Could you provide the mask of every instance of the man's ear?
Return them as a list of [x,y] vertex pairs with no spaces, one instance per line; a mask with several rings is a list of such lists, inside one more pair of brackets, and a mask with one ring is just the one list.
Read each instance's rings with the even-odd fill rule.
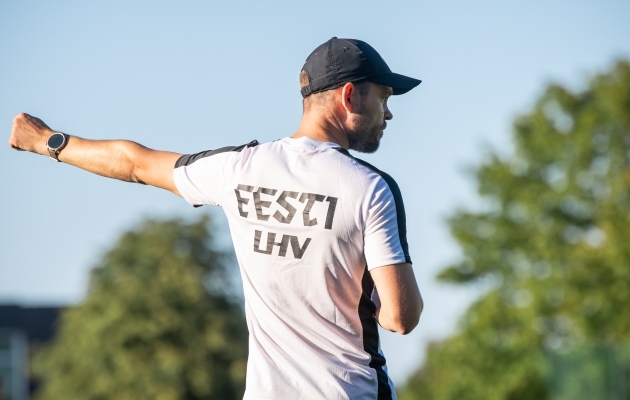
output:
[[347,83],[341,88],[341,103],[342,105],[348,113],[353,113],[353,111],[356,106],[356,86],[352,83]]

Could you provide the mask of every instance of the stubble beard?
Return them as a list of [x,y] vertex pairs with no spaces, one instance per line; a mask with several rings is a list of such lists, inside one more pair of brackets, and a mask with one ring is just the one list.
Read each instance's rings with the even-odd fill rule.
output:
[[376,152],[380,144],[380,139],[379,135],[384,127],[385,123],[376,127],[374,122],[364,115],[356,115],[355,128],[347,133],[349,148],[358,152],[365,153],[372,153]]

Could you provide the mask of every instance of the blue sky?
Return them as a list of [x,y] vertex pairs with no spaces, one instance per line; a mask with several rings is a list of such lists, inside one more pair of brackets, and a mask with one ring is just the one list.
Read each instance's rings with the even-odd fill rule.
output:
[[[511,150],[511,121],[529,108],[548,82],[557,82],[579,89],[590,76],[609,67],[616,58],[630,58],[630,3],[626,1],[393,1],[243,2],[181,1],[177,2],[139,1],[6,1],[0,2],[0,124],[8,141],[12,118],[21,110],[40,117],[55,129],[83,137],[104,139],[127,138],[155,148],[187,153],[257,140],[265,142],[293,134],[302,115],[297,76],[304,60],[315,47],[333,36],[359,38],[375,46],[394,71],[422,79],[423,83],[408,94],[390,100],[394,119],[389,123],[379,153],[362,157],[390,174],[399,182],[407,207],[410,250],[426,307],[419,327],[409,336],[383,333],[383,345],[394,381],[400,383],[422,361],[427,343],[455,332],[457,318],[475,296],[475,290],[456,289],[435,283],[433,276],[460,254],[443,221],[458,207],[476,208],[482,204],[476,195],[474,183],[461,171],[481,161],[488,146],[508,155]],[[0,301],[27,304],[65,304],[78,302],[84,297],[89,269],[119,234],[145,217],[194,216],[206,211],[215,216],[222,233],[221,244],[230,247],[226,224],[219,209],[192,209],[183,200],[160,190],[101,178],[39,156],[17,152],[0,147]]]

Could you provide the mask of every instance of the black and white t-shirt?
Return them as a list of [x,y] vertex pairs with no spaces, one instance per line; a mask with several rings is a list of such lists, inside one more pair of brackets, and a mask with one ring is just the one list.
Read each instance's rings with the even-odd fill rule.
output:
[[243,281],[247,322],[250,335],[245,399],[285,400],[302,399],[395,399],[396,395],[386,370],[385,359],[380,349],[377,325],[374,315],[378,302],[369,271],[374,268],[411,261],[407,249],[405,215],[399,188],[391,177],[361,160],[355,158],[337,144],[302,137],[298,139],[287,138],[259,145],[256,140],[246,145],[182,156],[175,165],[174,178],[179,192],[192,205],[212,204],[222,206],[227,216]]

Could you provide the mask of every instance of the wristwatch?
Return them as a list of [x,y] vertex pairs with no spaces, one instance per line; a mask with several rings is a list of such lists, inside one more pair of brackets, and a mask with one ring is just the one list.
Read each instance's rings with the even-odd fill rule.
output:
[[67,145],[69,137],[70,136],[60,132],[56,132],[51,135],[47,141],[47,146],[50,158],[58,162],[60,162],[58,155],[63,148]]

